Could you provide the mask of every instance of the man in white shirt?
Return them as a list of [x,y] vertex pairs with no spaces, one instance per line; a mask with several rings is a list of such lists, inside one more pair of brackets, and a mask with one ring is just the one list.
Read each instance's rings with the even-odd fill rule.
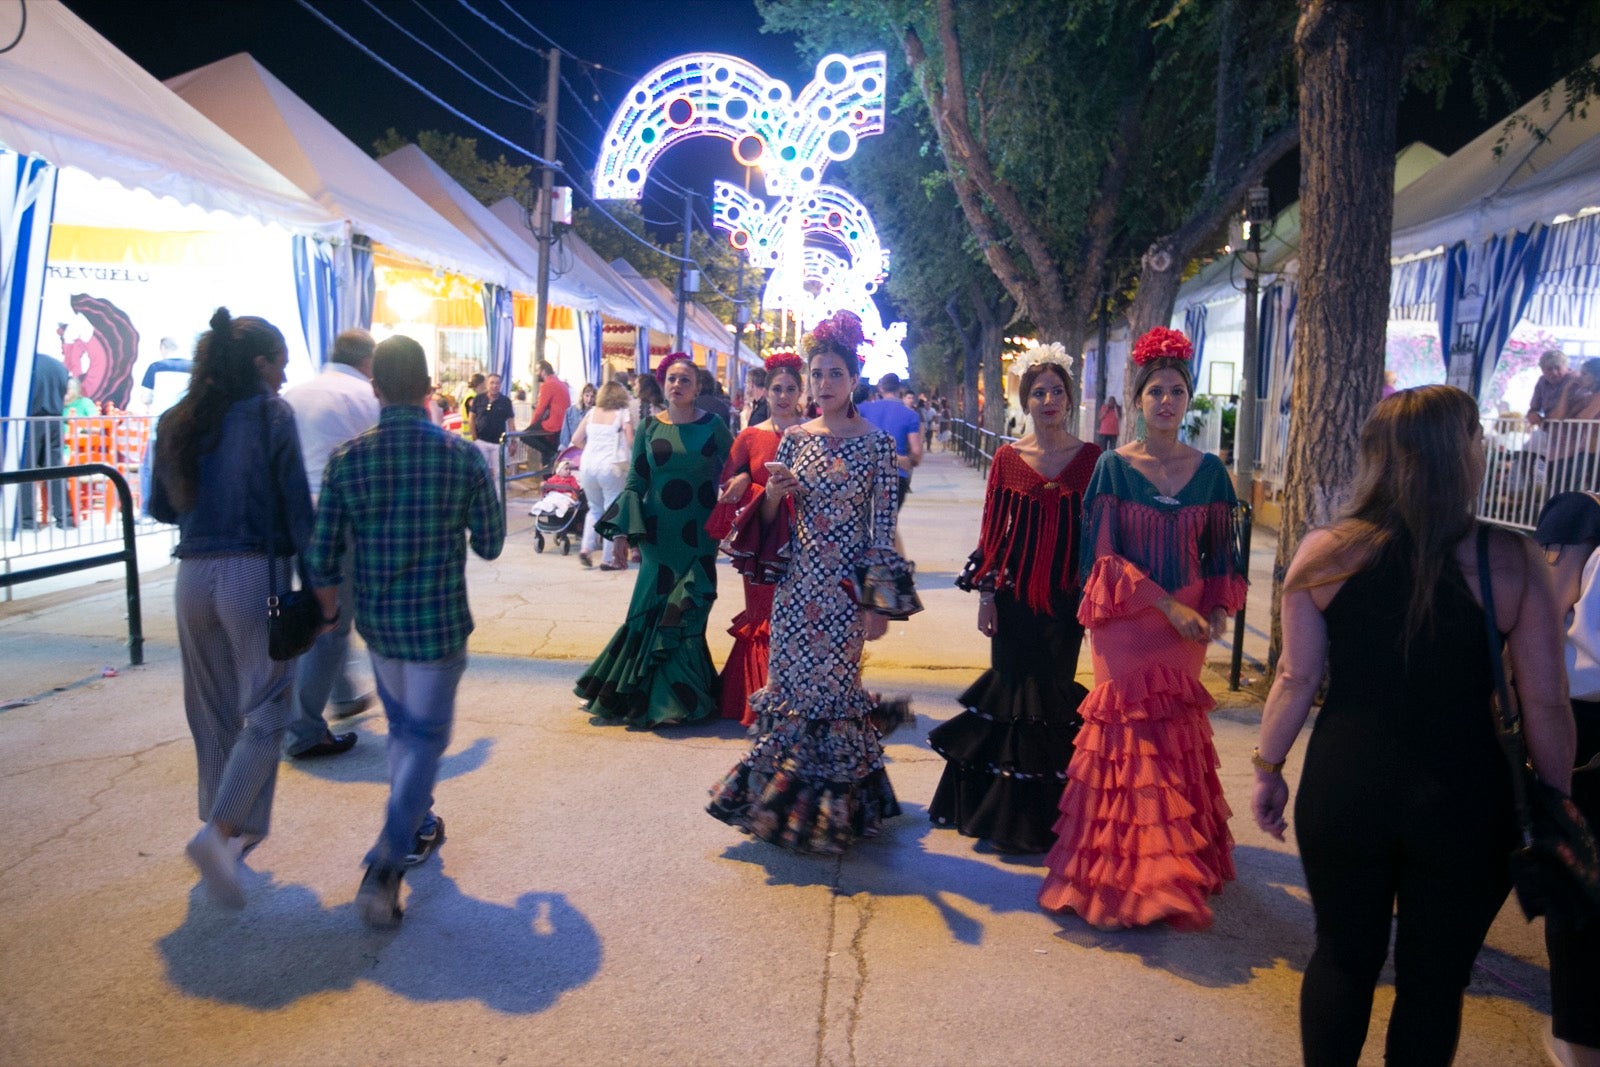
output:
[[[314,500],[318,499],[329,458],[336,447],[378,425],[380,406],[370,380],[375,341],[365,330],[347,330],[338,335],[324,367],[316,378],[286,391],[283,398],[294,411],[300,446]],[[365,709],[372,701],[371,691],[358,689],[349,673],[348,654],[354,611],[346,609],[333,629],[321,635],[296,665],[295,715],[284,734],[284,752],[300,759],[345,753],[355,744],[357,733],[332,734],[322,712],[331,699],[334,718],[343,718]],[[351,575],[346,567],[341,601],[351,605]]]

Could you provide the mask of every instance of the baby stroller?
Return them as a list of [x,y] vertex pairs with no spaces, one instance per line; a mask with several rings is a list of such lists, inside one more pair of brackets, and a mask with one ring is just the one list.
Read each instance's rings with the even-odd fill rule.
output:
[[535,519],[535,552],[544,552],[547,534],[555,540],[564,556],[570,553],[573,539],[582,535],[588,505],[575,475],[581,456],[581,449],[570,447],[557,455],[551,475],[543,480],[541,498],[530,507],[530,513]]

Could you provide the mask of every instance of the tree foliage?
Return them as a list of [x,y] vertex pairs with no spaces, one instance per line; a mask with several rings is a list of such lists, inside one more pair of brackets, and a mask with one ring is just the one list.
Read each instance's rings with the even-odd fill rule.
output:
[[373,144],[373,155],[380,158],[413,142],[482,204],[491,205],[507,197],[526,203],[531,191],[531,165],[513,165],[502,155],[491,161],[480,155],[476,138],[435,130],[420,130],[414,141],[401,135],[392,127]]

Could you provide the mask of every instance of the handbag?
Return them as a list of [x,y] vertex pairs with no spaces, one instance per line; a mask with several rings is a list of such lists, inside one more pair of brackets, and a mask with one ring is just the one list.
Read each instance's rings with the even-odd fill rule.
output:
[[1510,856],[1511,875],[1519,905],[1527,918],[1553,913],[1569,917],[1600,915],[1600,849],[1588,824],[1571,799],[1546,783],[1528,763],[1521,715],[1507,685],[1502,638],[1496,626],[1488,553],[1488,528],[1480,524],[1477,545],[1478,570],[1496,691],[1492,704],[1497,735],[1508,761],[1520,839]]
[[[271,473],[271,499],[273,503],[268,519],[267,545],[268,585],[267,607],[268,621],[268,650],[270,658],[276,661],[292,660],[307,651],[314,642],[323,624],[320,605],[313,591],[307,588],[278,591],[276,559],[276,536],[280,490],[275,471],[270,462],[270,447],[263,448]],[[270,445],[270,395],[262,404],[263,446]]]

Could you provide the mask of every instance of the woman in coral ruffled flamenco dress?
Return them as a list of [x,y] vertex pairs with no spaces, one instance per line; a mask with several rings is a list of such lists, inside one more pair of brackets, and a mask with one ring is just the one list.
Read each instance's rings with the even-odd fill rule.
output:
[[[804,420],[800,405],[804,361],[794,352],[782,352],[767,358],[769,418],[743,430],[735,439],[720,478],[725,488],[707,524],[708,533],[719,541],[730,532],[733,517],[744,508],[760,500],[770,476],[765,464],[775,461],[781,439],[787,428]],[[755,724],[755,714],[749,704],[749,696],[767,685],[771,618],[775,585],[756,582],[744,577],[745,609],[733,618],[729,632],[736,641],[720,675],[720,714],[723,719],[739,720],[746,728]]]
[[1091,634],[1095,687],[1078,710],[1084,721],[1076,740],[1039,904],[1049,910],[1071,910],[1095,927],[1115,929],[1167,921],[1177,929],[1203,929],[1212,921],[1207,899],[1234,877],[1227,807],[1216,772],[1218,761],[1207,716],[1214,703],[1199,681],[1207,644],[1243,603],[1246,585],[1237,565],[1234,530],[1236,499],[1226,470],[1217,458],[1179,443],[1178,434],[1192,391],[1190,341],[1179,332],[1156,327],[1136,342],[1133,401],[1147,428],[1147,437],[1101,456],[1085,497],[1084,546],[1085,576],[1079,618]]

